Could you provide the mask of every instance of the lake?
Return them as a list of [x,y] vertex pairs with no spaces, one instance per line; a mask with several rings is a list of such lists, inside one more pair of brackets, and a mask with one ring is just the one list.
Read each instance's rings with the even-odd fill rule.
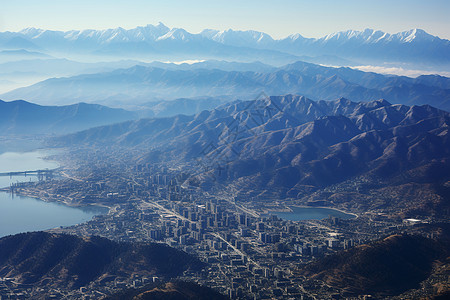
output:
[[[77,208],[58,203],[51,203],[28,197],[15,195],[5,192],[0,192],[0,237],[21,232],[44,230],[62,226],[68,226],[77,224],[91,220],[93,216],[107,213],[108,209],[100,207],[93,207]],[[53,153],[46,151],[33,151],[31,152],[8,152],[0,154],[0,173],[5,172],[45,169],[53,169],[60,166],[55,162],[42,159],[44,156]],[[10,178],[9,176],[0,176],[0,187],[8,187],[11,183],[36,180],[36,176],[14,176]]]
[[284,220],[298,221],[303,220],[320,220],[328,218],[330,216],[332,216],[343,219],[351,219],[356,217],[355,215],[342,212],[341,211],[329,208],[304,207],[290,207],[292,210],[292,212],[270,212],[273,214]]
[[[32,171],[37,170],[50,169],[54,169],[59,167],[57,162],[41,159],[44,157],[55,153],[55,151],[50,151],[38,150],[40,151],[24,152],[6,152],[0,154],[0,173],[9,172]],[[0,187],[8,187],[12,183],[28,181],[35,181],[37,178],[37,176],[30,175],[26,176],[20,175],[22,176],[0,176]]]
[[93,216],[107,213],[108,209],[100,207],[86,207],[80,208],[70,207],[60,203],[46,202],[33,198],[14,195],[4,192],[0,192],[0,237],[23,232],[32,231],[44,230],[62,226],[69,226],[85,222],[91,220]]

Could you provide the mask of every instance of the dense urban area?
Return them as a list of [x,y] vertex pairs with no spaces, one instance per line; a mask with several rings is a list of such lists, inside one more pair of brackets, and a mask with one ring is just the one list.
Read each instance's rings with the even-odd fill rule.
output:
[[[48,201],[58,201],[74,206],[94,205],[108,207],[108,213],[97,215],[89,222],[65,228],[57,228],[50,231],[85,236],[95,235],[118,241],[164,243],[200,258],[207,266],[200,272],[185,272],[179,279],[196,282],[214,289],[232,298],[259,299],[321,299],[325,297],[337,298],[348,295],[320,281],[308,279],[297,272],[299,268],[317,258],[396,233],[406,232],[411,226],[418,223],[440,221],[431,219],[425,220],[392,218],[385,212],[358,212],[344,219],[331,216],[322,220],[289,221],[276,217],[276,211],[289,211],[289,206],[296,205],[296,201],[245,201],[234,197],[232,192],[216,191],[206,192],[197,187],[185,185],[187,174],[176,168],[164,167],[148,164],[127,165],[125,156],[122,161],[117,153],[97,150],[93,152],[74,151],[68,156],[61,154],[55,157],[64,165],[50,174],[41,175],[39,181],[13,185],[7,189],[14,193],[35,197]],[[124,288],[139,288],[150,282],[157,282],[165,278],[148,278],[137,275],[131,278],[117,278],[93,283],[76,291],[54,290],[49,293],[38,287],[16,284],[4,277],[0,284],[0,292],[7,300],[9,295],[36,296],[43,292],[51,298],[59,299],[65,296],[92,299],[111,294]]]

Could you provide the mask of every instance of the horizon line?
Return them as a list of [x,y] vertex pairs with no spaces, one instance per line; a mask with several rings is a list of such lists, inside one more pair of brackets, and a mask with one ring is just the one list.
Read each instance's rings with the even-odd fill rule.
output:
[[160,21],[156,25],[149,23],[144,25],[140,25],[132,27],[122,27],[122,26],[103,28],[97,28],[71,29],[67,30],[61,29],[55,29],[35,27],[26,27],[16,31],[7,30],[3,31],[0,31],[0,33],[20,33],[28,29],[33,29],[45,31],[59,32],[63,32],[65,33],[69,32],[98,31],[104,31],[118,29],[122,29],[128,31],[139,28],[144,28],[150,26],[156,27],[162,25],[167,28],[171,31],[173,30],[180,29],[194,35],[200,34],[207,30],[213,30],[219,32],[225,32],[229,31],[240,32],[253,32],[265,34],[274,40],[281,40],[297,35],[306,39],[321,39],[337,33],[344,33],[349,31],[362,33],[368,30],[375,32],[380,32],[391,35],[394,35],[411,31],[418,30],[422,31],[431,36],[436,37],[442,40],[450,40],[450,39],[441,37],[437,35],[432,34],[423,29],[417,27],[404,30],[396,32],[389,32],[378,29],[368,28],[364,28],[363,30],[351,29],[335,31],[318,37],[307,37],[303,35],[299,32],[292,33],[284,37],[279,38],[275,38],[270,34],[263,31],[259,31],[254,29],[234,29],[230,28],[223,30],[211,28],[203,28],[200,32],[196,33],[191,32],[186,29],[182,27],[171,27],[167,25]]

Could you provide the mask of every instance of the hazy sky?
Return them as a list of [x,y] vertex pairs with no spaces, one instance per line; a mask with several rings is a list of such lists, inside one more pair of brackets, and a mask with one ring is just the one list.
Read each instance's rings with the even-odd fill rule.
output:
[[198,33],[204,28],[246,30],[250,29],[267,32],[275,38],[281,38],[294,33],[299,33],[307,37],[319,37],[337,31],[350,29],[359,30],[367,28],[377,29],[393,33],[414,28],[421,28],[434,35],[450,40],[450,0],[444,0],[280,0],[276,1],[254,0],[228,0],[224,1],[206,0],[162,0],[156,1],[140,0],[0,0],[0,31],[17,31],[27,27],[34,27],[57,30],[84,29],[90,28],[99,29],[120,27],[129,28],[162,22],[169,27],[181,27],[193,33]]

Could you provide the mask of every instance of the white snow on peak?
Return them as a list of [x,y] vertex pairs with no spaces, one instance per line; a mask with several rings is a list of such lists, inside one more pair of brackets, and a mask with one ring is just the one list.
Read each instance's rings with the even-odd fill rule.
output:
[[416,37],[417,29],[413,29],[404,33],[407,33],[406,37],[403,38],[404,43],[405,42],[409,42],[413,41]]
[[114,42],[121,41],[129,41],[130,39],[128,38],[127,33],[123,28],[119,27],[110,31],[110,35],[109,36],[106,40],[105,42],[109,42],[116,41]]
[[393,34],[386,33],[378,30],[376,31],[372,29],[365,29],[364,31],[360,31],[352,30],[337,32],[330,34],[318,39],[313,39],[316,41],[326,42],[335,41],[340,41],[344,42],[353,39],[357,39],[365,43],[393,42],[409,43],[417,39],[425,39],[429,40],[434,37],[424,31],[419,29],[414,29],[406,31]]
[[221,31],[213,29],[212,29],[204,29],[200,34],[200,35],[209,39],[211,39],[217,34]]
[[289,35],[286,39],[289,39],[293,41],[304,39],[304,38],[301,34],[297,33]]
[[171,30],[163,24],[159,23],[158,25],[147,25],[144,27],[140,26],[133,29],[126,30],[126,29],[120,27],[112,29],[99,30],[95,30],[89,29],[81,31],[69,31],[64,33],[64,38],[69,40],[73,40],[84,39],[94,40],[99,43],[126,42],[132,42],[153,41],[157,38],[165,34]]
[[173,28],[167,33],[157,38],[157,41],[164,40],[169,40],[167,39],[174,40],[179,40],[186,41],[190,39],[192,35],[185,30],[180,28]]
[[298,33],[289,36],[283,39],[275,40],[269,35],[263,32],[250,30],[242,31],[229,29],[225,30],[205,29],[199,34],[192,34],[181,28],[169,28],[160,22],[156,25],[150,25],[142,26],[127,30],[119,27],[114,29],[96,30],[91,29],[66,31],[67,32],[46,30],[31,28],[24,29],[18,33],[29,39],[38,39],[45,43],[53,39],[63,39],[69,41],[83,41],[101,44],[120,42],[152,42],[166,40],[174,40],[181,41],[206,39],[220,43],[234,46],[264,48],[270,49],[280,41],[291,45],[305,43],[312,44],[316,43],[320,44],[335,43],[342,46],[347,43],[375,44],[402,43],[408,43],[420,41],[431,42],[438,38],[431,35],[420,29],[414,29],[393,34],[383,32],[378,30],[366,29],[362,31],[354,30],[343,31],[332,33],[320,38],[306,38]]
[[235,31],[231,29],[219,31],[220,30],[206,29],[201,32],[201,35],[204,37],[220,43],[228,44],[238,46],[249,46],[249,43],[258,44],[256,45],[263,44],[274,42],[271,36],[265,33],[251,30],[243,31]]
[[435,38],[424,31],[420,29],[414,29],[403,32],[397,34],[401,37],[401,40],[406,43],[411,42],[417,39],[424,40],[430,40]]
[[319,40],[326,41],[335,40],[339,40],[360,39],[364,41],[365,41],[372,38],[373,34],[375,33],[373,29],[365,29],[364,31],[360,31],[352,30],[342,31],[329,34],[322,38],[316,39]]
[[161,22],[159,22],[158,25],[154,26],[154,25],[149,24],[145,27],[156,28],[160,30],[167,31],[171,30],[170,29],[170,28],[166,26],[166,25]]
[[32,27],[28,27],[18,32],[20,33],[27,36],[32,38],[33,37],[37,35],[38,35],[44,31],[43,29],[39,29]]

